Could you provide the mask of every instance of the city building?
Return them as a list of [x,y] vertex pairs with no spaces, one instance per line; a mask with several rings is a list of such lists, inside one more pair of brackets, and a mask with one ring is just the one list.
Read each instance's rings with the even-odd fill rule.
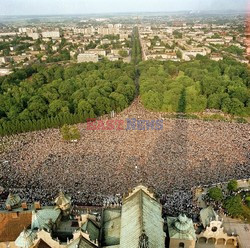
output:
[[99,57],[98,54],[94,53],[82,53],[84,54],[79,54],[77,57],[77,61],[78,63],[87,62],[97,62],[99,61]]
[[221,225],[223,224],[221,220],[220,222],[218,215],[216,215],[215,220],[210,220],[209,224],[206,225],[206,229],[199,234],[197,236],[197,242],[199,245],[199,247],[202,247],[201,244],[220,245],[226,246],[227,247],[237,247],[238,243],[237,241],[237,237],[232,235],[231,236],[227,234],[224,230],[224,227]]
[[206,56],[208,52],[207,51],[206,49],[200,48],[194,48],[190,50],[181,50],[182,55],[182,59],[184,59],[186,61],[190,61],[193,56],[194,58],[198,55]]
[[58,31],[44,31],[46,32],[42,32],[42,37],[45,38],[60,38],[60,32]]
[[157,201],[153,194],[147,188],[143,186],[138,186],[128,194],[128,196],[124,198],[122,208],[121,216],[120,239],[120,248],[124,248],[131,247],[129,248],[148,247],[156,247],[161,248],[165,247],[165,238],[166,236],[163,229],[164,222],[162,216],[162,208],[161,204]]

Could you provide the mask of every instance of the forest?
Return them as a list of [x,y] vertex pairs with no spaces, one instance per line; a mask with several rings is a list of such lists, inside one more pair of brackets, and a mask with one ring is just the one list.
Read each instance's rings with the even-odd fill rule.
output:
[[216,109],[235,116],[243,117],[250,116],[250,71],[247,66],[229,58],[217,62],[199,55],[193,60],[188,62],[158,61],[142,61],[142,56],[138,30],[134,28],[131,42],[132,52],[130,65],[120,61],[112,62],[106,60],[96,63],[89,63],[73,64],[68,66],[36,64],[22,69],[16,69],[12,74],[0,78],[0,135],[6,135],[49,128],[57,128],[67,124],[73,124],[83,122],[88,118],[92,118],[108,114],[113,110],[119,112],[129,106],[138,92],[138,88],[143,105],[148,109],[155,111],[182,113],[193,113],[202,112],[207,109]]
[[151,61],[142,62],[138,65],[140,73],[140,93],[142,101],[145,107],[151,110],[167,112],[175,112],[188,113],[201,112],[207,109],[214,109],[221,110],[226,113],[237,116],[250,116],[250,70],[244,65],[234,60],[226,58],[220,62],[213,61],[206,57],[198,56],[195,60],[188,62],[169,62]]
[[10,134],[43,129],[53,127],[59,127],[65,124],[72,124],[86,121],[86,119],[108,114],[113,110],[119,112],[128,106],[134,98],[135,92],[135,83],[134,85],[135,72],[132,65],[121,62],[115,62],[103,61],[98,63],[87,63],[77,64],[66,67],[55,65],[48,67],[41,65],[36,65],[23,69],[19,69],[8,76],[0,77],[0,135]]

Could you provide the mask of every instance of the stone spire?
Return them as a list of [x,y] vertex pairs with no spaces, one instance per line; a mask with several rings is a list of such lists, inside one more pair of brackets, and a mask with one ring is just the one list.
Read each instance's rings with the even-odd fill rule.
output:
[[62,210],[63,214],[64,215],[68,215],[70,213],[71,207],[71,198],[67,195],[66,195],[61,191],[60,191],[56,199],[55,198],[56,207]]
[[5,205],[7,209],[12,209],[17,208],[21,206],[21,197],[20,199],[19,195],[10,193],[8,196],[7,201],[6,199]]

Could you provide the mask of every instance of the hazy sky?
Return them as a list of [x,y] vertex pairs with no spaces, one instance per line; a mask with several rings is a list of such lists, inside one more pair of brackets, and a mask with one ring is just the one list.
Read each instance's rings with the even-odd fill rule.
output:
[[170,11],[193,10],[242,10],[246,9],[248,0],[0,0],[0,15],[26,15],[49,14],[75,14],[98,13],[130,12],[142,12],[147,11],[151,12],[156,11]]

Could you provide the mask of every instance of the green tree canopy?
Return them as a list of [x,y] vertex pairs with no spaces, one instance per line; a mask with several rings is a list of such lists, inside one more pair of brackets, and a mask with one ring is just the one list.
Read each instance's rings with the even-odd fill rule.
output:
[[240,195],[235,195],[237,196],[233,196],[226,199],[224,206],[230,215],[234,217],[240,217],[244,214],[242,202]]
[[238,182],[236,180],[232,180],[228,183],[227,187],[229,191],[237,191],[238,187]]
[[215,201],[220,202],[223,200],[223,193],[221,189],[217,187],[212,187],[214,188],[210,188],[208,192],[208,194],[209,198]]

